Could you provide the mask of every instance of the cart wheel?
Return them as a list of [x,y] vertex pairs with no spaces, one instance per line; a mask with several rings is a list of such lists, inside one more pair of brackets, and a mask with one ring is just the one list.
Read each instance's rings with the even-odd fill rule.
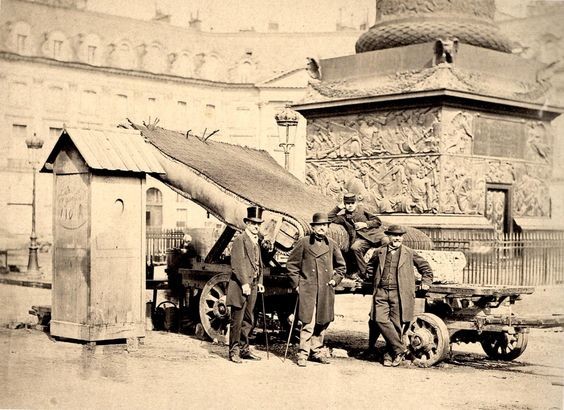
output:
[[205,285],[201,292],[199,304],[199,310],[200,320],[204,330],[211,339],[220,343],[227,343],[228,338],[229,310],[226,304],[226,300],[227,288],[229,280],[229,274],[218,274],[210,279]]
[[502,332],[490,332],[484,334],[483,338],[480,342],[485,353],[491,358],[497,360],[511,361],[520,356],[526,349],[528,341],[528,333],[522,333],[510,334]]
[[406,335],[409,341],[408,348],[410,354],[413,359],[413,363],[419,366],[428,367],[443,360],[448,355],[450,343],[450,337],[448,329],[445,323],[436,315],[429,313],[423,313],[416,316],[409,326]]

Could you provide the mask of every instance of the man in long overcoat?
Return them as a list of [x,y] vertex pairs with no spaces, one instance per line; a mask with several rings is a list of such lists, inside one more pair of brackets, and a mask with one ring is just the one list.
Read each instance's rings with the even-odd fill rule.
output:
[[255,360],[262,359],[249,350],[249,335],[252,329],[254,321],[253,313],[258,293],[264,292],[263,279],[263,269],[261,251],[261,241],[259,237],[259,228],[262,221],[262,208],[250,206],[247,210],[247,217],[243,219],[246,226],[246,230],[233,240],[231,255],[231,275],[227,290],[226,303],[230,308],[229,356],[231,362],[242,363],[242,359]]
[[311,359],[324,364],[329,363],[328,359],[321,354],[325,332],[329,325],[334,319],[334,287],[340,283],[346,270],[345,262],[341,252],[336,242],[326,236],[330,221],[325,213],[317,213],[313,215],[311,225],[313,233],[299,240],[289,255],[287,262],[287,268],[293,287],[299,293],[299,306],[298,317],[302,324],[300,335],[300,345],[297,362],[300,367],[304,367],[311,351]]
[[346,193],[343,198],[343,204],[339,204],[332,210],[328,214],[329,220],[333,223],[342,225],[346,230],[349,236],[349,249],[353,254],[351,279],[361,280],[366,278],[366,263],[364,256],[368,249],[374,246],[380,246],[384,236],[380,228],[382,224],[378,216],[377,216],[358,204],[356,195],[352,193]]
[[[367,274],[374,277],[374,285],[373,304],[370,316],[369,331],[375,331],[370,326],[375,324],[387,343],[387,353],[384,357],[384,366],[396,366],[400,364],[407,352],[402,340],[403,325],[410,322],[413,318],[415,299],[415,268],[421,275],[421,289],[428,289],[433,277],[433,272],[427,261],[410,248],[402,244],[405,229],[398,225],[391,225],[385,232],[391,242],[377,249],[368,263]],[[375,343],[376,339],[372,335],[371,339]]]

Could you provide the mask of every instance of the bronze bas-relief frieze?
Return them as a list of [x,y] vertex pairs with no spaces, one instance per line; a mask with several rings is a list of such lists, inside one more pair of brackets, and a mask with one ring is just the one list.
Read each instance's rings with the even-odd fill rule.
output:
[[437,108],[421,108],[313,119],[308,122],[306,182],[318,188],[321,192],[338,200],[344,192],[354,192],[362,196],[367,203],[380,213],[396,213],[485,215],[486,183],[500,183],[512,186],[514,214],[518,216],[548,216],[551,209],[547,183],[550,173],[552,135],[549,126],[539,121],[510,119],[499,116],[480,115],[470,111],[444,110]]
[[380,213],[438,213],[438,193],[437,156],[425,155],[425,156],[378,159],[353,159],[337,162],[327,161],[306,163],[306,182],[317,187],[323,194],[334,197],[338,202],[344,192],[353,192],[362,197],[364,202]]
[[353,115],[312,120],[308,122],[306,146],[306,159],[340,159],[366,157],[377,155],[395,155],[438,152],[439,146],[439,108],[427,109],[421,109],[394,111],[388,111],[370,114]]

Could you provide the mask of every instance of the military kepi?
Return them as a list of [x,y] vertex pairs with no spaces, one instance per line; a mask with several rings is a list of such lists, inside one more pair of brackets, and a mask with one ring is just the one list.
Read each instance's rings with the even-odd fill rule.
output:
[[310,225],[329,224],[330,222],[327,214],[325,213],[316,213],[312,215],[312,220],[310,224]]
[[245,222],[249,221],[251,222],[260,223],[264,222],[262,218],[263,208],[256,206],[252,206],[247,208],[247,217],[243,218]]
[[353,193],[346,193],[343,198],[343,202],[346,204],[349,203],[347,204],[355,203],[357,198],[356,199],[356,195]]

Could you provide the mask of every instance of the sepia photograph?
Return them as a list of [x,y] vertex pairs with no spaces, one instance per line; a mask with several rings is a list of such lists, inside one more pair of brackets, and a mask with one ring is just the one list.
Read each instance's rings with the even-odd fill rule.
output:
[[564,6],[564,0],[113,0],[0,0],[0,409],[534,409],[564,409]]

